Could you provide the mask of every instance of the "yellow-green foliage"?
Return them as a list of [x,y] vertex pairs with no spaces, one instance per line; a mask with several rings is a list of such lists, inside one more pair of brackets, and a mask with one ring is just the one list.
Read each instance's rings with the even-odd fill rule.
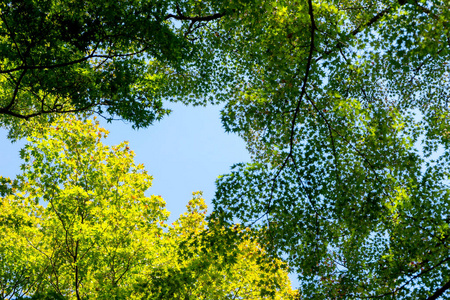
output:
[[[189,202],[188,211],[171,226],[165,224],[169,213],[164,209],[165,203],[160,196],[148,196],[144,194],[151,185],[152,178],[144,169],[143,165],[136,165],[133,160],[134,156],[126,141],[116,146],[106,146],[100,142],[108,133],[93,120],[81,121],[75,118],[59,118],[51,127],[35,127],[21,155],[25,162],[22,166],[23,171],[14,182],[3,178],[5,193],[1,199],[0,222],[0,296],[6,299],[12,299],[22,296],[31,296],[37,299],[51,295],[68,299],[224,299],[231,297],[250,299],[275,298],[286,299],[293,295],[284,265],[278,259],[268,260],[265,251],[253,241],[250,234],[239,240],[229,240],[224,230],[211,231],[205,218],[206,206],[199,193]],[[222,246],[208,248],[204,243],[205,235],[213,242]],[[224,252],[213,252],[219,249],[229,249]],[[233,260],[226,260],[227,255],[233,256]]]

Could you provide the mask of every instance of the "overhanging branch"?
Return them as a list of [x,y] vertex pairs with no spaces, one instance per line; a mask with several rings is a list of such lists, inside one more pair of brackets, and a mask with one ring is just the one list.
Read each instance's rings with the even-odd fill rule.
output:
[[443,295],[446,290],[450,289],[450,281],[449,281],[446,283],[431,296],[426,299],[427,300],[433,300],[437,299],[442,295]]
[[172,14],[168,14],[165,18],[165,20],[172,18],[176,20],[185,20],[197,22],[204,21],[210,21],[219,19],[227,14],[223,13],[216,13],[216,14],[205,16],[186,16],[182,14],[178,14],[176,15]]

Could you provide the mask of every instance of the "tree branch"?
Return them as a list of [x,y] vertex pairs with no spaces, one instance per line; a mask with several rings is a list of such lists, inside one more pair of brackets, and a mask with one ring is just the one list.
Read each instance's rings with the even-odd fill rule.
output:
[[188,20],[196,22],[203,21],[210,21],[218,19],[219,19],[227,14],[225,13],[217,13],[212,15],[206,16],[197,16],[193,17],[189,16],[186,16],[182,14],[175,15],[173,14],[169,14],[163,19],[167,20],[171,18],[178,20]]
[[390,5],[389,7],[384,10],[380,12],[376,15],[371,18],[367,23],[362,24],[352,31],[350,34],[354,36],[361,32],[366,28],[369,27],[375,23],[388,13],[392,8]]
[[450,288],[450,281],[449,281],[446,283],[431,296],[426,299],[427,300],[434,300],[439,298],[444,292]]
[[[388,13],[392,8],[390,5],[389,7],[379,13],[371,18],[369,21],[360,25],[352,31],[351,31],[349,35],[355,36],[363,31],[364,29],[369,27],[375,23]],[[324,52],[321,56],[316,59],[316,62],[322,59],[323,57],[328,55],[332,53],[335,48],[340,48],[343,43],[339,40],[334,47],[333,47],[329,50]]]

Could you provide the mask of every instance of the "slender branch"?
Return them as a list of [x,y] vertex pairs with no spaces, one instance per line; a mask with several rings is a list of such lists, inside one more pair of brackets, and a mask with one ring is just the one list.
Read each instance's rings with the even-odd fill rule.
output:
[[79,269],[77,263],[78,262],[77,259],[79,245],[79,241],[77,239],[75,249],[75,256],[73,257],[73,261],[75,265],[75,288],[76,292],[77,300],[81,300],[81,298],[79,288],[80,284],[79,273]]
[[308,13],[310,17],[311,27],[310,31],[311,35],[310,46],[308,58],[306,66],[305,75],[303,79],[303,83],[300,96],[297,104],[292,122],[291,128],[290,139],[290,151],[289,156],[292,155],[294,139],[294,133],[296,122],[300,109],[300,105],[306,92],[306,88],[310,70],[312,62],[312,58],[314,50],[315,34],[316,26],[314,18],[313,9],[311,0],[308,1],[309,9]]
[[49,282],[60,295],[63,296],[63,294],[59,288],[59,277],[58,279],[59,274],[57,273],[55,264],[53,260],[53,257],[56,251],[56,249],[53,249],[52,255],[50,256],[36,246],[26,237],[25,238],[26,240],[29,245],[37,251],[46,257],[50,263],[52,267],[52,271],[51,272],[53,273],[56,280],[56,286],[50,279]]
[[17,46],[16,40],[15,40],[13,31],[10,28],[7,22],[2,13],[0,13],[0,17],[3,22],[5,25],[10,34],[9,34],[13,41],[14,45],[15,46],[20,57],[24,65],[26,65],[26,61],[23,56],[18,45]]
[[294,112],[294,116],[292,120],[291,130],[290,135],[289,152],[282,164],[273,178],[271,179],[272,183],[270,195],[266,213],[254,221],[252,224],[254,224],[269,213],[271,209],[274,191],[275,187],[274,182],[275,182],[290,159],[292,158],[294,145],[294,135],[296,120],[300,111],[300,106],[304,96],[306,92],[306,88],[311,67],[314,50],[315,42],[315,31],[317,28],[315,22],[313,8],[312,4],[312,0],[309,0],[308,3],[309,8],[308,12],[310,17],[311,26],[310,24],[310,32],[311,36],[309,48],[309,53],[306,65],[305,71],[305,75],[303,78],[303,83],[300,96],[297,102],[296,108]]
[[338,167],[339,163],[338,156],[335,143],[335,139],[333,133],[334,130],[329,121],[325,116],[321,110],[316,106],[315,102],[311,99],[307,93],[305,94],[306,98],[326,123],[327,128],[329,132],[333,154],[335,165],[336,171],[335,169],[336,174],[336,178],[338,182],[338,184],[342,186],[341,181],[341,179],[339,173],[339,169]]
[[446,290],[450,289],[450,281],[449,281],[446,283],[431,296],[426,299],[427,300],[434,300],[439,298]]
[[182,14],[175,15],[173,14],[169,14],[163,19],[167,20],[171,18],[175,19],[176,20],[188,20],[197,22],[204,21],[210,21],[214,20],[219,19],[226,15],[226,13],[217,13],[212,15],[206,16],[197,16],[193,17],[189,16],[186,16]]
[[[372,299],[381,298],[391,295],[394,295],[401,290],[405,288],[416,279],[422,276],[427,273],[428,273],[442,265],[450,260],[450,257],[447,257],[439,262],[435,265],[421,272],[414,276],[413,276],[402,285],[395,289],[390,292],[381,294],[374,296],[370,296],[364,298],[368,299]],[[426,300],[430,300],[430,298],[427,298]],[[431,298],[432,299],[437,299],[435,298]]]
[[387,14],[392,8],[392,6],[390,6],[388,7],[374,16],[367,22],[359,26],[350,33],[351,35],[355,36],[360,33],[365,29],[369,27],[375,23]]
[[[390,5],[389,7],[379,13],[371,18],[368,22],[362,24],[349,33],[349,35],[355,36],[360,33],[365,29],[371,26],[378,21],[389,12],[392,8]],[[334,49],[335,48],[339,48],[343,43],[340,41],[336,43],[336,45],[329,50],[324,52],[320,57],[316,58],[316,62],[322,59],[323,59],[323,57],[328,55],[332,53]]]
[[138,51],[130,53],[120,54],[111,54],[107,55],[103,54],[94,54],[95,49],[88,55],[79,59],[67,62],[51,65],[35,65],[31,66],[27,65],[20,66],[12,69],[0,70],[0,74],[10,73],[22,70],[48,70],[52,69],[61,68],[81,63],[93,58],[97,58],[110,59],[120,57],[127,57],[136,55],[144,53],[150,46],[147,46]]
[[27,70],[24,70],[19,77],[17,81],[16,83],[15,81],[15,87],[12,98],[9,104],[5,107],[0,110],[1,113],[1,110],[9,110],[14,104],[19,90],[20,84],[23,78],[24,77]]
[[[431,16],[433,19],[438,20],[439,20],[439,16],[434,14],[427,8],[426,8],[419,3],[419,1],[415,0],[415,1],[414,5],[420,10],[425,13]],[[447,22],[446,22],[447,24],[449,23]]]
[[61,223],[63,227],[63,229],[65,233],[65,241],[67,250],[73,257],[73,255],[71,252],[69,245],[68,228],[67,228],[65,223],[61,216],[54,206],[53,201],[53,197],[49,202],[51,206],[57,217]]
[[23,114],[14,112],[9,110],[5,110],[4,108],[0,108],[0,115],[3,114],[9,115],[15,117],[26,120],[29,120],[30,118],[46,114],[55,113],[74,113],[86,111],[95,106],[95,104],[91,104],[86,106],[79,109],[71,109],[58,111],[50,110],[44,110],[29,114]]
[[82,58],[68,62],[58,64],[50,65],[29,66],[25,65],[11,69],[5,70],[0,70],[0,74],[11,73],[16,71],[25,70],[35,70],[52,69],[64,67],[80,63],[97,56],[91,55],[89,55]]

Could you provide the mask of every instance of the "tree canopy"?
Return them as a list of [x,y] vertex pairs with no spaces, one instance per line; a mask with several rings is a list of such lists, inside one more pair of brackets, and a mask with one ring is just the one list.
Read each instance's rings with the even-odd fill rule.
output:
[[[185,69],[194,63],[196,45],[190,35],[203,22],[219,18],[223,13],[212,13],[217,7],[211,3],[205,6],[195,1],[105,1],[42,1],[27,0],[23,1],[3,1],[0,5],[0,85],[2,92],[0,99],[0,114],[4,124],[16,118],[27,119],[40,115],[93,110],[100,114],[106,113],[110,117],[118,116],[133,123],[137,127],[147,126],[168,113],[162,106],[162,98],[173,96],[182,91],[166,87],[171,77],[189,76]],[[174,20],[197,23],[194,27],[175,26]]]
[[[28,7],[6,2],[1,9],[2,122],[6,126],[22,125],[17,119],[45,113],[92,109],[132,121],[136,127],[148,125],[166,112],[161,106],[164,99],[192,104],[223,102],[222,121],[226,130],[241,135],[253,156],[252,163],[235,165],[231,173],[218,179],[214,209],[221,222],[230,225],[238,221],[245,227],[252,227],[271,254],[283,255],[299,276],[302,294],[311,299],[360,298],[406,299],[415,298],[437,299],[450,288],[449,241],[449,193],[450,125],[448,120],[450,45],[450,4],[442,0],[366,0],[360,1],[270,0],[224,1],[151,1],[119,2],[115,8],[100,10],[93,4],[66,9],[73,2],[23,1]],[[32,14],[44,17],[28,26],[23,24]]]
[[270,256],[257,242],[252,231],[235,225],[227,229],[205,220],[206,205],[198,192],[187,206],[187,212],[171,225],[166,224],[168,213],[164,208],[165,204],[160,196],[147,196],[143,193],[150,187],[152,179],[141,166],[133,163],[133,153],[125,143],[110,147],[101,143],[107,132],[91,121],[86,122],[71,118],[60,118],[58,123],[37,129],[31,136],[21,155],[25,162],[22,166],[23,173],[13,180],[1,199],[0,232],[0,299],[41,299],[45,297],[52,299],[220,299],[235,298],[256,299],[293,299],[296,293],[291,290],[285,264],[280,259]]

